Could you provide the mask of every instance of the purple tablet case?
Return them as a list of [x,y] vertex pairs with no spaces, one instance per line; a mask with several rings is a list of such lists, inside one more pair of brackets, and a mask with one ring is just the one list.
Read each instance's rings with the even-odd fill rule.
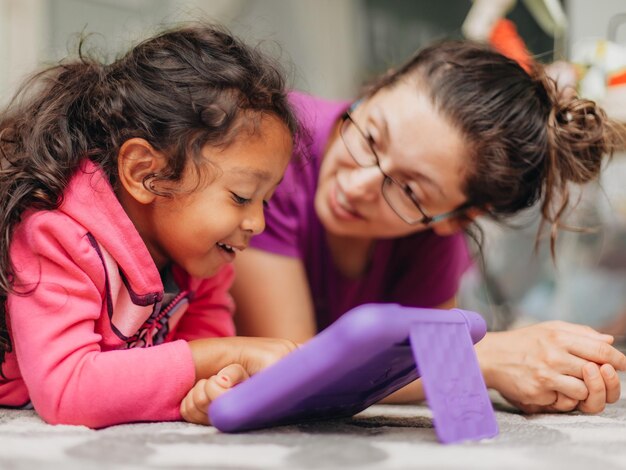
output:
[[208,410],[212,424],[222,432],[236,432],[306,421],[352,416],[421,376],[428,403],[431,409],[436,432],[441,442],[449,443],[493,437],[499,430],[473,347],[486,333],[485,321],[476,313],[458,309],[444,310],[405,307],[395,304],[366,304],[349,311],[332,325],[283,359],[235,387],[214,401]]

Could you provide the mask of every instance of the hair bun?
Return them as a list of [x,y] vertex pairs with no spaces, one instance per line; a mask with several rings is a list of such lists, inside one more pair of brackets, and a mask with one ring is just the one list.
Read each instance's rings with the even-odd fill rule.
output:
[[567,182],[586,183],[599,175],[602,163],[602,157],[611,150],[610,140],[607,136],[607,126],[608,120],[603,110],[590,100],[573,97],[566,98],[560,97],[555,101],[548,118],[549,161],[551,166],[558,171],[559,179],[563,185]]

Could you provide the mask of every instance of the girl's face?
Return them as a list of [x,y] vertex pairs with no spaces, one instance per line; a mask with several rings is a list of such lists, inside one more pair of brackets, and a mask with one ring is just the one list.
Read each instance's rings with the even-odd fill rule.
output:
[[240,133],[241,137],[225,149],[218,149],[208,146],[203,149],[203,155],[209,163],[208,172],[214,177],[194,190],[198,178],[190,164],[180,184],[183,190],[192,190],[189,194],[178,195],[171,198],[158,198],[151,207],[150,230],[142,235],[159,269],[171,262],[180,266],[194,277],[204,278],[215,274],[224,264],[233,262],[237,252],[247,248],[251,237],[262,232],[265,228],[264,209],[281,179],[290,160],[292,149],[292,140],[286,126],[276,118],[265,116],[254,134]]
[[[328,145],[322,165],[315,200],[316,211],[325,227],[330,233],[341,236],[373,238],[392,238],[431,228],[440,235],[451,234],[463,228],[458,218],[451,217],[429,225],[408,223],[397,214],[398,207],[414,211],[413,199],[427,215],[434,217],[452,211],[467,202],[462,190],[469,152],[460,132],[435,111],[428,97],[418,91],[414,83],[401,82],[391,88],[382,90],[358,105],[351,113],[351,120],[337,127]],[[370,151],[370,147],[378,158],[378,165],[360,166],[355,160]],[[397,188],[386,188],[387,198],[383,195],[384,174],[392,178]],[[395,211],[386,200],[395,198]]]

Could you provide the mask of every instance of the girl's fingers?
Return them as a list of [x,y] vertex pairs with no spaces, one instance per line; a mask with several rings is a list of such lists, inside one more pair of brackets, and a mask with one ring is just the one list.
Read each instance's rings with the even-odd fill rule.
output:
[[200,379],[187,394],[181,403],[180,411],[182,416],[185,421],[198,424],[209,424],[208,416],[206,410],[208,409],[209,399],[205,391],[209,381],[209,379]]
[[249,375],[243,366],[239,364],[230,364],[219,371],[216,376],[218,382],[222,387],[227,388],[234,386],[250,377]]
[[240,364],[232,364],[221,369],[218,374],[207,379],[200,379],[187,394],[181,403],[180,409],[181,415],[185,421],[198,424],[211,424],[208,415],[208,410],[210,403],[231,388],[249,377],[245,369]]
[[590,362],[584,366],[583,370],[584,380],[588,390],[589,390],[589,396],[579,404],[578,409],[583,412],[588,413],[599,413],[605,409],[607,398],[607,391],[604,379],[597,364]]

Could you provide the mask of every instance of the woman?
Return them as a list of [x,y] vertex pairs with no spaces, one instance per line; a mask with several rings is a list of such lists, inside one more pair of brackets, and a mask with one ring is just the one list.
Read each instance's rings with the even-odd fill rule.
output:
[[[480,213],[500,219],[540,202],[544,220],[553,225],[552,240],[568,201],[568,183],[584,183],[598,176],[604,155],[610,152],[614,138],[612,125],[593,102],[560,95],[538,65],[529,74],[515,62],[485,47],[466,42],[445,42],[424,49],[401,68],[384,74],[354,102],[330,102],[295,93],[291,99],[311,137],[308,161],[293,161],[267,213],[267,231],[252,242],[253,248],[237,259],[238,277],[233,291],[238,307],[237,321],[240,334],[283,337],[302,342],[352,307],[365,302],[395,302],[410,306],[453,308],[459,279],[469,262],[461,233]],[[626,357],[610,346],[612,338],[583,326],[551,321],[525,329],[487,334],[476,349],[487,384],[525,412],[579,410],[596,413],[619,398],[620,386],[615,369],[626,370]],[[401,401],[423,398],[418,383],[394,397]]]

